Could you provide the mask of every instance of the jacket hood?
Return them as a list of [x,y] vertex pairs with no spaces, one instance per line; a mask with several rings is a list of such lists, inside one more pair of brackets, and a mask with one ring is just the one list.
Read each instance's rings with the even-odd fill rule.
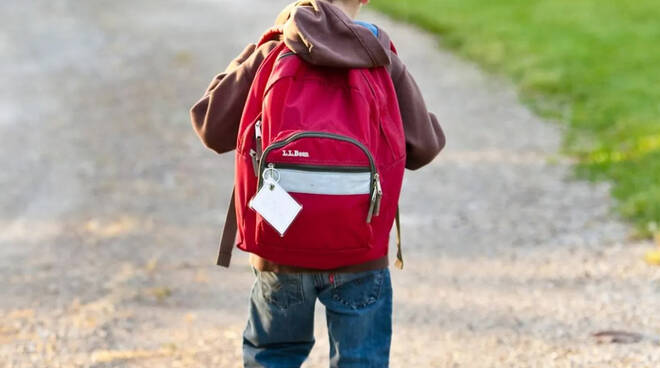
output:
[[289,49],[298,55],[304,60],[314,65],[329,67],[356,68],[368,68],[386,66],[390,65],[390,38],[383,30],[377,29],[377,36],[368,28],[353,21],[339,8],[327,2],[319,0],[302,0],[291,4],[277,17],[276,25],[283,27],[284,41]]

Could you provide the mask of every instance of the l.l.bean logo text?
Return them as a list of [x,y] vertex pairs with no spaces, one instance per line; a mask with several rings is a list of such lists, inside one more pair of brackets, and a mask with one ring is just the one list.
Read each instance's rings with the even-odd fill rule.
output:
[[282,152],[282,156],[285,157],[301,157],[306,158],[310,157],[310,156],[309,152],[300,151],[296,150],[283,150]]

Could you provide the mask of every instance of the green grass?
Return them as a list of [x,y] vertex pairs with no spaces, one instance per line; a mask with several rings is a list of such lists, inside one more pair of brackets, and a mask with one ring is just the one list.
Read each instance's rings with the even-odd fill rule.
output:
[[576,170],[581,176],[595,180],[609,180],[614,183],[613,194],[617,199],[621,213],[636,224],[641,236],[656,231],[660,221],[660,6],[656,0],[372,0],[372,6],[399,19],[415,23],[441,36],[442,43],[465,57],[476,61],[489,70],[509,76],[518,86],[521,98],[542,116],[562,121],[567,125],[563,151],[580,159]]

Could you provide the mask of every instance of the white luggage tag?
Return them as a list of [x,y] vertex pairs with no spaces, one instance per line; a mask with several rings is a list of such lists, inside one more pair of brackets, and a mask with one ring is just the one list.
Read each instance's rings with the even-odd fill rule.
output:
[[250,201],[249,206],[265,219],[282,237],[286,231],[302,209],[302,206],[288,193],[278,184],[279,178],[279,173],[276,169],[268,168],[263,172],[263,183],[262,187]]

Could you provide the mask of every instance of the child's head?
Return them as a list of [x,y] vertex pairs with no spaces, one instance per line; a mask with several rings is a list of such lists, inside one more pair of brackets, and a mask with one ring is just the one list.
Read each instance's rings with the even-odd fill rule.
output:
[[324,1],[335,4],[340,3],[344,5],[353,6],[355,6],[359,4],[366,4],[370,1],[368,0],[321,0]]
[[322,0],[333,4],[341,8],[345,13],[352,18],[355,18],[359,12],[362,6],[367,4],[370,0]]
[[275,25],[283,25],[289,18],[291,13],[295,7],[302,5],[310,5],[315,8],[317,7],[316,3],[319,1],[323,1],[331,3],[344,11],[349,17],[354,18],[357,16],[362,6],[368,4],[370,0],[297,0],[287,6],[279,15],[276,20]]

